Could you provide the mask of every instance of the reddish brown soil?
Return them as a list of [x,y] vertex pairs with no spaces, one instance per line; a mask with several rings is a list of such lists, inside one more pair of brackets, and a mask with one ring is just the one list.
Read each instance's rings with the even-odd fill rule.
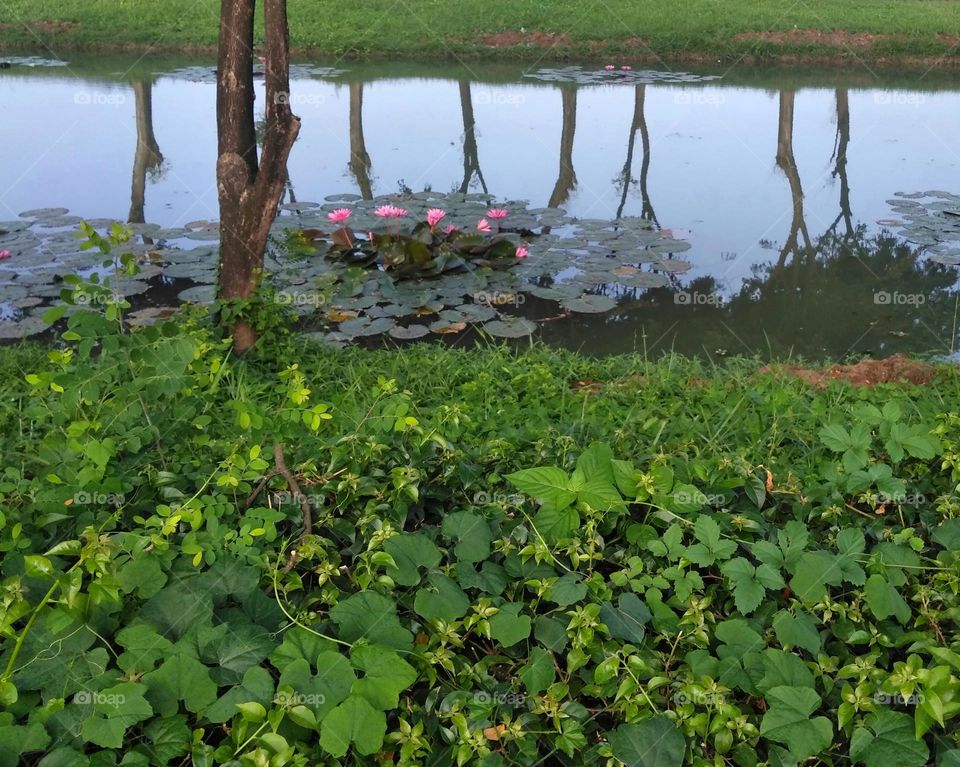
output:
[[755,41],[783,45],[814,45],[838,48],[857,48],[864,49],[873,47],[877,42],[883,41],[906,40],[910,37],[903,35],[884,35],[868,33],[857,33],[840,30],[833,30],[828,32],[812,29],[795,29],[784,31],[748,31],[737,34],[734,39],[738,41]]
[[865,360],[849,365],[835,365],[823,370],[817,370],[795,366],[767,366],[761,369],[761,373],[785,374],[802,380],[814,386],[823,387],[832,381],[843,381],[859,387],[889,383],[905,385],[925,385],[931,382],[935,374],[935,368],[928,364],[917,362],[900,353],[887,358],[876,360]]
[[515,30],[506,30],[498,33],[484,35],[479,38],[479,42],[485,46],[497,48],[509,48],[523,45],[531,47],[548,48],[558,45],[567,46],[572,42],[566,34],[545,32],[533,30],[522,32]]

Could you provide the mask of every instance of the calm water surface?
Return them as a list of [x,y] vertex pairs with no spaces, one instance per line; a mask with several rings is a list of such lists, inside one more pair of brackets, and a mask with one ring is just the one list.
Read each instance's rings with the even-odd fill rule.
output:
[[[492,69],[339,63],[330,71],[323,62],[299,72],[292,82],[291,101],[304,123],[290,161],[286,202],[324,202],[329,195],[354,194],[364,198],[429,190],[440,193],[489,193],[499,200],[526,201],[531,208],[559,208],[577,219],[606,220],[639,216],[668,237],[687,241],[691,248],[676,255],[691,267],[672,274],[666,287],[616,292],[617,309],[539,322],[538,335],[552,343],[599,353],[639,349],[708,354],[802,355],[819,358],[901,351],[949,355],[957,348],[957,266],[960,243],[936,222],[960,206],[960,153],[956,141],[960,119],[960,91],[930,77],[890,80],[864,75],[730,74],[711,80],[582,83],[540,79],[521,67]],[[167,228],[217,217],[215,93],[209,62],[79,60],[58,68],[15,66],[0,72],[0,222],[30,209],[61,207],[81,217],[153,222]],[[538,322],[563,312],[556,302],[533,297],[514,310]],[[904,219],[918,201],[931,220]],[[14,280],[9,262],[0,279]]]

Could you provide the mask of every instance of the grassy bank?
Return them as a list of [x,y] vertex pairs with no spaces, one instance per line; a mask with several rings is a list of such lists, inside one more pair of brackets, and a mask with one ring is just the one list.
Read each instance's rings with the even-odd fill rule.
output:
[[[923,387],[818,388],[738,359],[718,368],[675,357],[652,362],[633,356],[593,360],[544,348],[455,350],[426,344],[395,351],[331,350],[271,337],[256,356],[239,362],[201,319],[119,336],[112,322],[77,313],[73,354],[30,346],[0,349],[0,552],[4,599],[0,615],[0,767],[71,765],[193,765],[522,766],[841,764],[888,767],[892,749],[901,767],[956,763],[960,688],[960,530],[958,417],[960,374],[946,366]],[[94,336],[108,352],[87,357]]]
[[[294,48],[317,53],[404,56],[512,57],[539,60],[616,57],[635,63],[663,58],[734,62],[742,57],[787,60],[846,60],[955,64],[960,36],[960,19],[954,0],[815,0],[797,4],[783,0],[692,0],[674,8],[656,0],[606,0],[595,2],[576,0],[461,0],[452,3],[441,0],[369,0],[354,4],[291,2],[289,11]],[[17,47],[58,52],[74,48],[185,51],[211,50],[216,45],[218,0],[124,0],[6,0],[0,25],[0,48]]]

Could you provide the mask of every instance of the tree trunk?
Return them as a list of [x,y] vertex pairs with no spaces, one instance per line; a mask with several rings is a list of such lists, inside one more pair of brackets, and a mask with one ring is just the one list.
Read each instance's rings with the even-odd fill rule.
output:
[[152,116],[152,82],[139,80],[132,83],[135,98],[137,143],[134,161],[131,188],[131,205],[127,221],[131,223],[144,223],[146,173],[162,166],[163,159],[154,132]]
[[575,88],[562,88],[562,123],[559,172],[557,181],[548,202],[548,207],[558,207],[567,201],[571,192],[576,185],[576,177],[573,165],[573,150],[576,125],[577,95]]
[[357,182],[363,200],[373,200],[372,184],[370,174],[372,162],[366,147],[362,113],[363,109],[363,82],[358,81],[350,83],[349,112],[350,160],[348,165]]
[[[289,39],[285,0],[265,0],[266,106],[266,129],[262,157],[258,160],[254,115],[253,48],[255,0],[222,0],[218,60],[217,100],[218,146],[217,178],[220,209],[220,253],[218,299],[226,302],[249,299],[256,291],[262,275],[265,248],[284,188],[287,161],[300,127],[300,119],[293,115],[289,103]],[[256,341],[256,330],[243,317],[230,319],[234,348],[237,353],[246,352]]]

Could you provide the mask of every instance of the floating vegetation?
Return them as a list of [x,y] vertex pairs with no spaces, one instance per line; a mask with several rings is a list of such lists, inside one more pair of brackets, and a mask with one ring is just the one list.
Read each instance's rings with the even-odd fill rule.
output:
[[[207,66],[189,66],[179,68],[163,73],[163,76],[191,82],[216,84],[216,68]],[[342,76],[346,70],[336,68],[301,64],[290,64],[290,80],[302,79],[331,78]],[[254,69],[254,77],[264,77],[264,67],[260,62],[255,62]]]
[[893,211],[901,217],[900,221],[884,220],[883,224],[890,226],[903,225],[903,229],[897,233],[910,242],[924,247],[929,260],[946,265],[955,266],[960,265],[960,195],[938,190],[912,193],[896,193],[895,198],[887,201]]
[[0,69],[5,69],[15,67],[41,68],[47,67],[51,68],[68,66],[68,62],[56,59],[52,59],[36,56],[5,56],[0,61]]
[[[330,195],[322,202],[303,201],[284,205],[273,228],[275,246],[269,251],[265,266],[278,302],[300,315],[306,330],[335,345],[364,337],[385,336],[401,341],[458,333],[473,325],[498,338],[518,338],[536,332],[537,322],[515,316],[515,311],[532,297],[553,302],[574,313],[610,312],[624,295],[674,284],[690,264],[672,257],[689,245],[660,233],[651,222],[640,218],[577,220],[559,208],[533,208],[518,200],[499,201],[487,194],[422,192],[363,200],[352,194]],[[39,315],[59,298],[65,276],[75,273],[87,277],[98,272],[97,261],[76,237],[75,217],[62,207],[27,210],[16,220],[0,221],[0,248],[11,255],[0,262],[0,317],[2,338],[18,338],[45,331]],[[131,226],[137,234],[123,248],[141,261],[139,280],[124,280],[117,290],[127,297],[136,296],[131,320],[138,325],[162,318],[176,301],[211,305],[215,298],[218,226],[216,221],[196,221],[165,229],[149,223]],[[392,206],[406,211],[406,216],[387,217],[376,213]],[[109,220],[88,221],[97,230],[109,228]],[[558,306],[544,308],[543,317],[557,315]],[[161,300],[156,300],[154,290],[165,290]]]
[[586,69],[580,66],[570,66],[555,68],[542,68],[524,75],[526,77],[548,82],[579,84],[583,85],[600,84],[622,84],[631,85],[660,83],[661,84],[682,84],[706,82],[721,79],[720,75],[701,75],[685,72],[677,72],[650,70],[635,70],[629,67],[608,65],[598,69]]

